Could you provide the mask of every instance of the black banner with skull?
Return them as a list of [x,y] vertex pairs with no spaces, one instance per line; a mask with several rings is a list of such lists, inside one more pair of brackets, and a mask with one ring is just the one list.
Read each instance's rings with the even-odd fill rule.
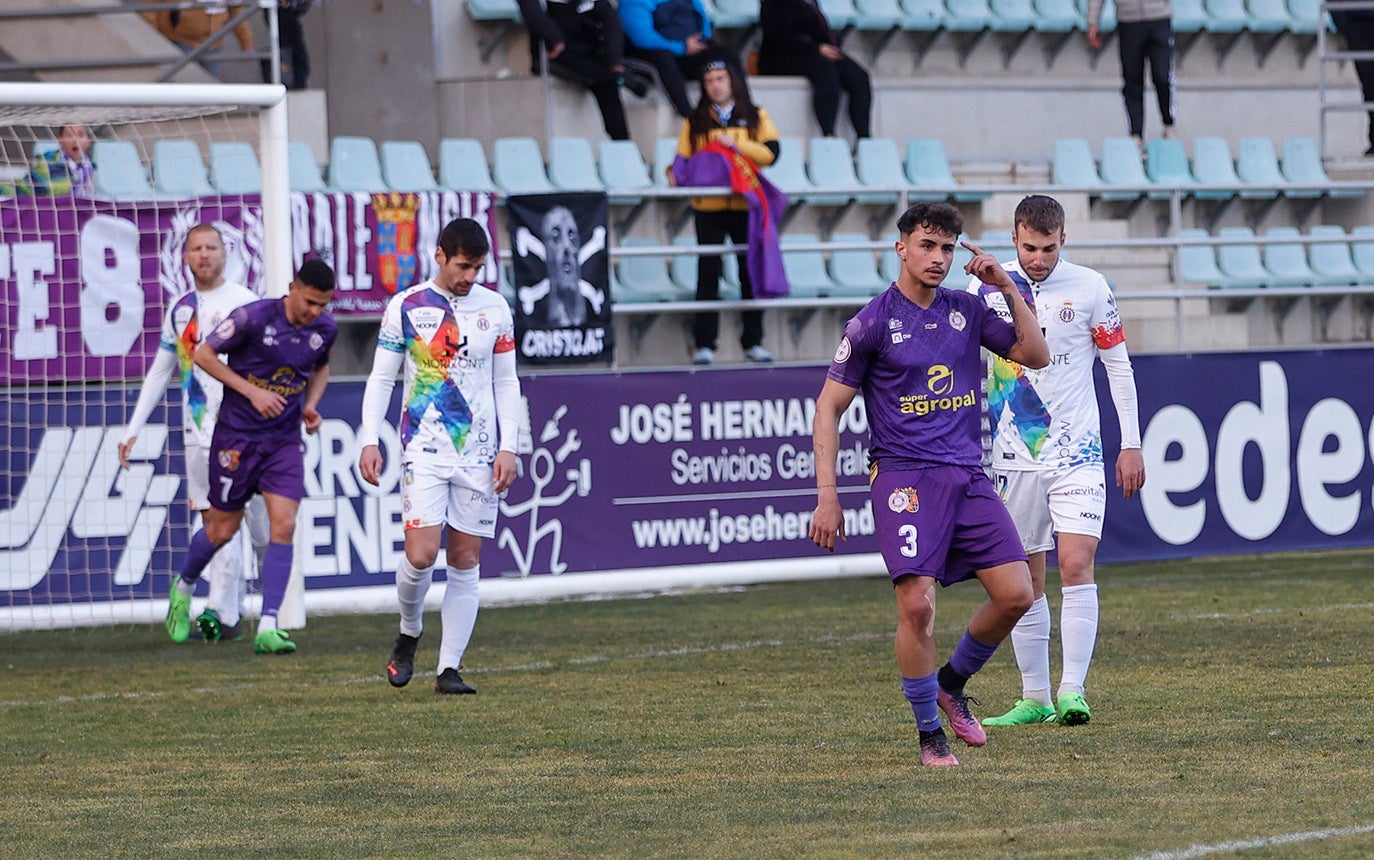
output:
[[614,336],[610,290],[607,222],[610,211],[605,193],[561,193],[511,196],[506,201],[511,237],[517,349],[520,360],[531,364],[560,365],[612,361]]

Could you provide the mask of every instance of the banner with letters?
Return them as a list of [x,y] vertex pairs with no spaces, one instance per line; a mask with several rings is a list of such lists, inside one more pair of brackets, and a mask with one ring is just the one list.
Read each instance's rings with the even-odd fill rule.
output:
[[510,232],[513,279],[516,293],[515,321],[518,356],[523,364],[568,365],[612,361],[614,352],[607,227],[610,208],[605,193],[560,193],[508,196],[506,204]]
[[[815,497],[810,425],[826,369],[817,366],[666,372],[535,375],[521,381],[531,412],[534,452],[522,459],[522,474],[503,501],[495,538],[484,543],[481,572],[487,577],[520,577],[725,562],[826,557],[806,538]],[[1135,357],[1147,482],[1139,496],[1126,502],[1111,484],[1118,435],[1105,381],[1099,383],[1109,495],[1101,560],[1124,561],[1374,545],[1374,387],[1346,382],[1374,376],[1374,349]],[[138,441],[128,473],[117,468],[116,437],[137,395],[131,390],[0,395],[0,607],[162,597],[185,552],[187,525],[181,474],[178,407],[160,408]],[[310,589],[390,584],[402,550],[399,439],[390,423],[383,428],[384,475],[378,488],[361,481],[357,469],[361,383],[333,383],[322,404],[323,428],[307,440],[302,562]],[[874,552],[877,545],[867,487],[867,411],[860,397],[843,416],[839,461],[840,496],[849,537],[839,553]]]
[[[181,257],[186,234],[193,225],[206,220],[219,226],[227,248],[226,277],[264,293],[262,258],[264,228],[258,196],[230,195],[178,201],[111,202],[73,198],[15,197],[0,201],[0,386],[78,380],[135,380],[143,375],[157,347],[163,314],[170,301],[193,287]],[[293,194],[291,199],[293,270],[312,252],[335,268],[338,286],[331,310],[337,314],[380,314],[391,294],[431,277],[435,269],[434,250],[441,227],[454,217],[475,217],[494,241],[485,274],[487,287],[496,288],[498,267],[494,209],[491,195],[454,192],[429,192],[418,194]]]

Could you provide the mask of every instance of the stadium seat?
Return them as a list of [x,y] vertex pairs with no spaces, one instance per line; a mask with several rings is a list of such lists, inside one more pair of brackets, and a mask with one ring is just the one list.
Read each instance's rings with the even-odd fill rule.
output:
[[[697,285],[698,264],[699,254],[679,253],[670,257],[668,261],[669,276],[673,284],[689,298],[695,296]],[[678,236],[673,241],[673,245],[681,247],[696,246],[697,242],[694,236]]]
[[[1261,254],[1263,267],[1270,275],[1269,286],[1310,286],[1318,279],[1308,263],[1306,251],[1301,243],[1295,242],[1267,243],[1262,246]],[[1271,227],[1266,233],[1266,238],[1300,238],[1300,233],[1295,227]]]
[[815,0],[832,28],[841,29],[854,26],[858,14],[854,4],[853,0]]
[[1352,259],[1361,276],[1361,284],[1374,285],[1374,225],[1361,225],[1353,228],[1352,233],[1351,251]]
[[213,195],[215,190],[208,181],[206,170],[199,147],[194,141],[183,139],[161,139],[154,143],[152,167],[153,185],[158,192],[179,197],[195,197]]
[[965,270],[966,265],[972,260],[973,254],[960,244],[956,244],[951,266],[942,282],[943,287],[962,291],[966,289],[972,278]]
[[861,185],[874,190],[859,199],[865,203],[882,201],[895,205],[899,199],[899,192],[908,185],[899,151],[896,142],[888,138],[862,138],[857,141],[855,157],[856,175]]
[[760,0],[711,0],[705,4],[712,22],[718,28],[747,30],[758,24],[760,13]]
[[471,138],[445,138],[440,141],[439,154],[439,182],[442,187],[461,191],[495,193],[497,189],[491,175],[484,147],[479,140]]
[[1203,0],[1173,0],[1171,24],[1175,33],[1193,34],[1204,30],[1209,16],[1203,5]]
[[497,138],[494,144],[492,166],[493,178],[498,187],[508,195],[552,193],[556,190],[546,174],[542,155],[537,141],[530,137]]
[[[1365,193],[1360,189],[1328,188],[1331,180],[1325,170],[1315,139],[1308,137],[1289,137],[1284,140],[1280,165],[1281,171],[1288,182],[1310,184],[1315,191],[1327,193],[1330,197],[1359,197]],[[1289,191],[1290,196],[1298,196],[1293,192]]]
[[1268,138],[1256,137],[1244,137],[1239,141],[1236,171],[1241,182],[1240,197],[1251,199],[1271,199],[1278,195],[1278,187],[1286,182],[1279,168],[1277,157],[1272,142]]
[[[1229,278],[1217,265],[1215,246],[1204,244],[1185,244],[1178,247],[1179,272],[1183,282],[1204,284],[1210,286],[1223,287],[1228,284]],[[1211,239],[1210,235],[1203,229],[1184,229],[1179,231],[1179,239]]]
[[1294,22],[1287,7],[1285,0],[1247,0],[1246,6],[1249,18],[1247,27],[1252,33],[1282,33],[1294,31]]
[[381,170],[386,186],[396,191],[413,192],[439,190],[433,171],[423,146],[417,141],[390,141],[383,141],[380,148]]
[[677,155],[678,138],[657,138],[653,152],[653,168],[651,178],[655,187],[669,187],[668,173]]
[[589,141],[580,137],[555,137],[550,141],[548,171],[548,178],[559,191],[604,191],[605,187],[597,170],[595,156]]
[[[897,280],[900,272],[900,259],[892,249],[888,248],[881,252],[878,257],[878,265],[879,273],[882,279],[883,288],[889,286]],[[956,245],[956,257],[958,251],[962,248]]]
[[1148,178],[1155,185],[1183,187],[1185,195],[1191,185],[1195,184],[1182,143],[1178,139],[1162,138],[1155,138],[1147,141],[1145,171]]
[[1228,144],[1224,138],[1216,137],[1199,137],[1194,140],[1194,152],[1192,166],[1194,178],[1201,185],[1217,186],[1216,188],[1196,191],[1194,197],[1204,200],[1229,200],[1236,196],[1238,186],[1242,183],[1237,175]]
[[649,171],[636,144],[627,140],[621,141],[609,140],[598,143],[597,160],[602,182],[611,195],[611,203],[635,202],[641,199],[644,191],[652,188],[653,184]]
[[340,191],[374,193],[386,191],[388,187],[382,176],[380,162],[375,144],[371,138],[348,136],[337,136],[331,141],[329,171],[330,184]]
[[[834,188],[844,188],[851,189],[860,184],[856,174],[849,142],[845,139],[837,137],[814,137],[809,141],[807,172],[814,186],[819,189]],[[858,202],[869,203],[883,202],[883,196],[864,195]],[[855,199],[851,190],[836,194],[843,200]]]
[[[1225,273],[1229,280],[1227,287],[1261,287],[1269,285],[1274,278],[1263,265],[1259,244],[1222,244],[1217,246],[1218,267]],[[1245,227],[1231,227],[1220,229],[1217,237],[1229,239],[1256,238],[1252,229]]]
[[305,193],[326,192],[333,190],[324,181],[320,167],[309,145],[302,141],[290,141],[288,145],[288,171],[291,190]]
[[818,194],[815,186],[807,175],[805,168],[805,152],[801,139],[793,137],[780,138],[780,150],[777,159],[763,170],[764,175],[788,196],[792,202],[806,202],[824,206],[832,206],[844,204],[849,198],[843,195]]
[[[1032,0],[989,0],[988,7],[992,14],[989,26],[994,32],[1017,33],[1031,30],[1036,20]],[[963,0],[958,0],[958,5],[964,5]]]
[[908,16],[898,0],[855,0],[854,5],[856,13],[853,26],[858,30],[882,32],[900,29],[921,29],[908,26]]
[[947,15],[945,4],[940,0],[900,0],[900,5],[904,13],[904,19],[903,28],[909,30],[936,31],[944,27]]
[[[1105,187],[1114,190],[1104,191],[1101,196],[1106,200],[1136,200],[1146,195],[1146,187],[1150,184],[1142,164],[1141,153],[1134,140],[1128,137],[1108,137],[1103,140],[1103,147],[1100,174]],[[1169,196],[1167,192],[1154,192],[1149,196]]]
[[1086,190],[1091,193],[1098,193],[1093,189],[1101,189],[1104,184],[1098,170],[1087,141],[1081,138],[1062,138],[1055,141],[1052,164],[1052,181],[1053,185]]
[[1331,24],[1329,17],[1321,8],[1321,0],[1288,0],[1287,7],[1292,22],[1293,32],[1300,34],[1310,34],[1315,35],[1319,27],[1325,27],[1330,28]]
[[517,22],[522,20],[518,6],[514,0],[467,0],[466,4],[467,12],[472,19],[478,21],[506,21]]
[[[927,138],[908,140],[905,167],[908,180],[916,187],[930,189],[957,189],[959,185],[952,172],[944,145],[939,139]],[[989,194],[972,192],[962,192],[955,190],[936,197],[911,195],[911,199],[920,200],[942,199],[950,197],[959,201],[980,201],[987,198]]]
[[1367,281],[1352,258],[1351,247],[1344,229],[1338,225],[1319,225],[1312,227],[1309,235],[1313,238],[1325,238],[1340,239],[1340,242],[1314,242],[1309,247],[1309,255],[1311,267],[1316,277],[1315,283],[1319,285],[1334,286],[1359,284]]
[[1086,31],[1086,16],[1084,11],[1079,9],[1074,0],[1034,0],[1034,11],[1036,16],[1035,29],[1042,32],[1064,33],[1080,30]]
[[945,27],[952,32],[971,33],[980,32],[990,27],[994,17],[987,0],[949,0],[946,4]]
[[[829,268],[830,277],[833,283],[832,295],[861,296],[874,296],[885,286],[878,271],[873,251],[868,249],[836,249],[831,252]],[[830,239],[837,244],[866,242],[870,241],[867,236],[857,233],[835,233]]]
[[90,153],[94,168],[94,187],[96,196],[123,199],[151,198],[155,196],[153,188],[149,182],[136,147],[132,142],[125,140],[95,140]]
[[225,141],[211,143],[209,171],[211,184],[222,194],[255,194],[261,192],[261,168],[255,152],[249,143],[237,141]]
[[1207,16],[1203,27],[1210,33],[1238,33],[1244,31],[1250,25],[1250,17],[1245,6],[1245,0],[1205,0],[1204,6]]
[[783,262],[792,297],[816,297],[832,295],[835,291],[836,285],[827,272],[824,256],[820,250],[789,250],[790,246],[805,243],[818,243],[819,239],[815,234],[789,233],[781,237]]
[[[615,257],[617,288],[613,295],[614,302],[645,303],[691,299],[694,293],[685,293],[670,280],[664,261],[660,255]],[[626,238],[620,244],[626,248],[652,246],[658,243],[648,239]]]

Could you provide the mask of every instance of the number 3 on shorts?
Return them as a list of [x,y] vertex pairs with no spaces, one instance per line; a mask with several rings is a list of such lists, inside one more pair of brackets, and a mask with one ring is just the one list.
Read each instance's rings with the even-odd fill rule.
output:
[[907,524],[902,526],[898,529],[898,533],[903,539],[905,543],[900,549],[901,554],[906,557],[911,558],[916,557],[918,553],[917,536],[917,527],[911,524]]

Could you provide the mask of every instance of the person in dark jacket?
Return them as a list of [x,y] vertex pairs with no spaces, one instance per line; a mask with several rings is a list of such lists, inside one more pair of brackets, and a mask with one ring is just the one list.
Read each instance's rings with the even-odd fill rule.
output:
[[[1171,19],[1172,12],[1170,0],[1116,0],[1118,45],[1123,81],[1122,93],[1128,120],[1129,133],[1138,146],[1144,145],[1144,97],[1145,65],[1147,58],[1164,128],[1162,133],[1165,138],[1174,137],[1175,108],[1174,43]],[[1102,47],[1099,26],[1104,0],[1090,0],[1087,13],[1087,40],[1094,51]]]
[[664,90],[677,113],[685,119],[692,115],[694,108],[687,96],[687,78],[697,79],[707,64],[716,61],[726,61],[743,88],[747,89],[744,68],[737,53],[713,40],[711,23],[702,0],[620,0],[619,13],[625,34],[627,55],[651,63],[657,71]]
[[[1354,11],[1334,11],[1330,13],[1337,31],[1345,38],[1347,49],[1353,52],[1374,51],[1374,10],[1356,10]],[[1363,102],[1374,102],[1374,61],[1358,60],[1353,63],[1362,91]],[[1374,155],[1374,111],[1369,111],[1368,147],[1363,154],[1368,157]]]
[[843,52],[821,9],[811,0],[762,0],[760,17],[762,39],[758,58],[759,74],[780,76],[793,75],[806,77],[812,85],[813,109],[823,135],[834,137],[842,92],[848,95],[848,113],[857,137],[871,137],[872,88],[869,74],[859,63]]
[[542,74],[539,53],[541,46],[547,51],[550,72],[557,77],[586,87],[597,101],[607,135],[613,140],[630,140],[627,120],[619,89],[622,84],[643,95],[648,85],[627,76],[624,64],[624,35],[617,10],[606,0],[548,0],[547,7],[539,0],[516,0],[529,31],[534,74]]

